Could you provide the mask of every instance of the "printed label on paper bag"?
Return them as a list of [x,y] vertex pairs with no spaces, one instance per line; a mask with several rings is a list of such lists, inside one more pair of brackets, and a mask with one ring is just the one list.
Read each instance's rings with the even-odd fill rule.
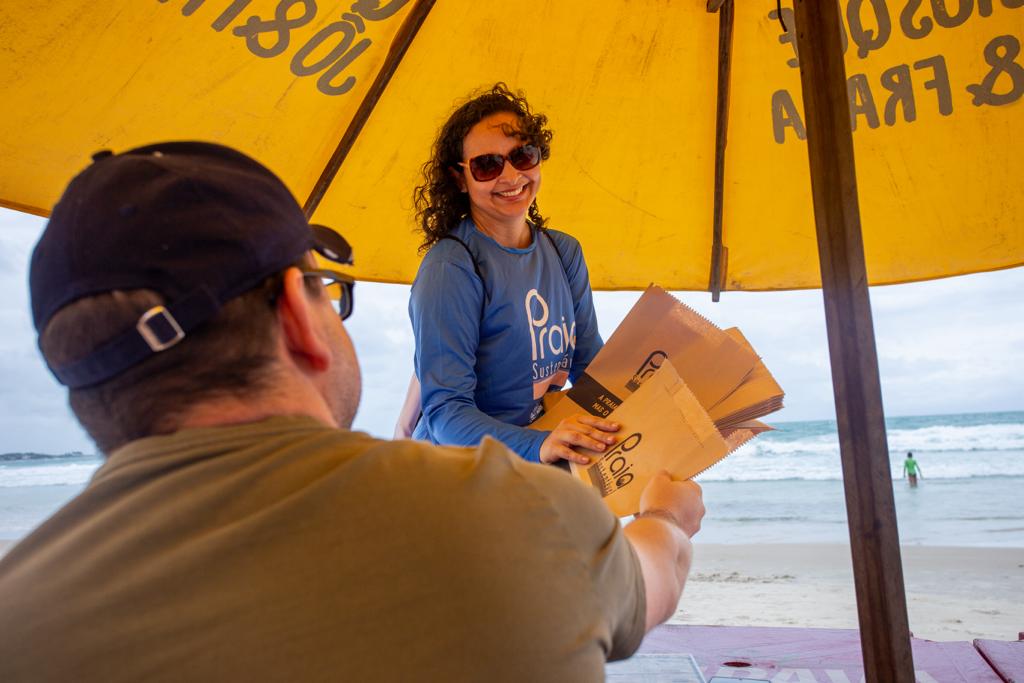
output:
[[622,400],[602,385],[589,374],[583,373],[576,381],[574,385],[568,390],[567,395],[577,405],[593,415],[603,418],[607,416],[621,404]]
[[608,453],[592,464],[586,471],[591,484],[599,491],[602,497],[606,497],[630,484],[635,477],[631,472],[632,465],[627,458],[626,453],[640,444],[642,440],[642,433],[636,432],[627,437]]
[[668,358],[668,354],[664,351],[660,350],[655,350],[647,357],[642,365],[637,370],[629,381],[627,381],[626,386],[631,392],[635,392],[646,379],[660,368],[662,363]]

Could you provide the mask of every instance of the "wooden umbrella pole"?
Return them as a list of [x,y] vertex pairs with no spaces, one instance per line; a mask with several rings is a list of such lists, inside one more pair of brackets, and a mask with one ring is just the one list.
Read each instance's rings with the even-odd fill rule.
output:
[[436,0],[417,0],[403,22],[375,79],[361,102],[359,107],[341,138],[335,150],[314,186],[302,208],[308,220],[313,215],[341,167],[358,136],[390,81]]
[[841,43],[839,3],[828,0],[795,0],[796,25],[814,207],[844,481],[863,658],[867,681],[911,683],[915,680],[877,360],[862,241],[845,70]]

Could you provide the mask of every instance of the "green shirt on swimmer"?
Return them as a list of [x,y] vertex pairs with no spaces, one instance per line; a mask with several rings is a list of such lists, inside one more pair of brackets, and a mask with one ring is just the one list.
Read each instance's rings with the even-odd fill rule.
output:
[[919,464],[909,452],[903,466],[904,473],[910,476],[919,476]]

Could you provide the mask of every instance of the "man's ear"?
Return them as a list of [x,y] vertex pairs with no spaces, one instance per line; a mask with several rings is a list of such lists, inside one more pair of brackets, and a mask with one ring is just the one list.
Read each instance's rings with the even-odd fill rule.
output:
[[299,368],[308,372],[323,372],[329,367],[332,360],[331,350],[320,324],[322,319],[314,307],[318,305],[317,298],[306,289],[302,272],[298,268],[292,267],[285,271],[281,295],[277,299],[278,320],[285,349]]

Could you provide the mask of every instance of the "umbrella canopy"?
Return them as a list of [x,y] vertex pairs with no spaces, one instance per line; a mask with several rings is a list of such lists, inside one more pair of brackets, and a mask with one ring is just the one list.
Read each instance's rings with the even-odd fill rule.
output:
[[[410,282],[419,263],[410,196],[437,129],[460,97],[500,79],[525,90],[535,108],[548,114],[556,134],[539,205],[553,226],[576,235],[584,245],[595,289],[638,289],[653,281],[671,289],[708,290],[711,272],[715,179],[718,18],[697,1],[651,0],[646,2],[539,0],[527,6],[455,1],[363,0],[341,3],[307,0],[155,0],[96,3],[90,0],[29,0],[0,6],[0,93],[0,204],[44,215],[92,152],[175,138],[209,139],[241,148],[277,171],[301,200],[309,198],[357,113],[372,110],[324,194],[316,191],[314,219],[342,230],[359,254],[354,274],[369,281]],[[1021,132],[1024,128],[1024,11],[1021,0],[947,2],[844,1],[846,53],[868,277],[871,284],[896,283],[1024,264],[1024,196],[1013,179],[1024,176]],[[736,4],[730,108],[722,183],[723,290],[763,290],[820,287],[793,11],[765,0]]]

